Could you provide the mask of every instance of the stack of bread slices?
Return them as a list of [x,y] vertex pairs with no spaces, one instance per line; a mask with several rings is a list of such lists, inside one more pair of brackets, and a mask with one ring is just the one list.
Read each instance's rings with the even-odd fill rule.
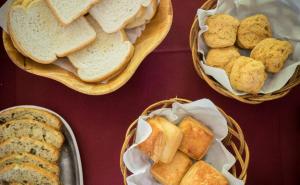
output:
[[124,68],[131,59],[134,53],[134,46],[128,39],[125,29],[131,29],[142,26],[149,22],[154,16],[156,12],[158,4],[158,0],[15,0],[10,9],[8,17],[8,31],[15,47],[20,53],[36,62],[43,64],[52,64],[60,58],[67,58],[76,69],[78,77],[85,82],[99,82],[107,80],[114,76]]
[[47,112],[38,109],[28,108],[14,108],[0,113],[0,184],[22,184],[39,185],[44,184],[53,185],[57,185],[61,184],[59,179],[60,173],[60,169],[58,163],[62,146],[64,142],[64,137],[60,130],[62,125],[59,119],[55,116]]

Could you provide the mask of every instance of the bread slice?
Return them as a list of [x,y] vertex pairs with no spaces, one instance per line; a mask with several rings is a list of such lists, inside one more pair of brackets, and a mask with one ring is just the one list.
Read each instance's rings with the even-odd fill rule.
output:
[[32,139],[28,137],[24,137],[18,138],[14,137],[7,140],[0,144],[0,158],[2,158],[5,156],[18,153],[24,153],[24,152],[32,154],[38,156],[51,162],[56,162],[59,158],[60,153],[59,150],[52,145],[36,140]]
[[152,0],[142,15],[138,16],[125,27],[128,29],[130,29],[141,26],[145,24],[151,20],[155,15],[157,11],[158,7],[158,1],[156,0]]
[[50,8],[54,14],[62,24],[67,25],[71,23],[75,20],[81,16],[82,16],[88,12],[91,7],[95,4],[99,2],[99,0],[46,0]]
[[10,138],[16,137],[20,137],[24,136],[41,141],[48,143],[60,149],[64,141],[64,136],[58,131],[51,127],[46,125],[46,124],[36,121],[28,119],[21,119],[19,120],[13,120],[6,123],[0,126],[0,143]]
[[150,123],[156,122],[161,125],[162,129],[163,128],[165,136],[166,136],[166,143],[160,158],[160,161],[164,163],[170,163],[173,159],[181,143],[183,137],[183,133],[182,132],[177,126],[170,122],[164,117],[158,116],[146,120]]
[[68,56],[70,61],[77,69],[78,76],[84,81],[91,82],[96,82],[104,80],[108,78],[123,68],[130,60],[133,54],[134,48],[133,46],[127,39],[125,32],[121,30],[115,33],[109,34],[103,31],[99,25],[91,16],[87,16],[87,19],[97,32],[97,38],[95,42],[89,46],[83,49]]
[[4,181],[10,182],[25,183],[37,185],[37,184],[42,185],[58,185],[60,184],[59,179],[56,175],[52,174],[41,168],[39,168],[33,165],[25,164],[12,164],[0,170],[0,179]]
[[58,176],[59,176],[60,172],[60,171],[59,167],[55,164],[51,163],[44,159],[28,153],[22,153],[18,154],[14,154],[6,156],[0,160],[0,169],[2,169],[12,164],[31,164],[43,169]]
[[8,122],[12,120],[19,119],[30,119],[44,123],[56,129],[61,129],[62,124],[60,120],[54,115],[46,111],[40,110],[41,109],[29,108],[25,108],[17,107],[19,108],[15,108],[4,111],[0,113],[0,124],[2,124]]
[[97,4],[91,8],[90,13],[97,21],[105,32],[110,33],[116,32],[126,27],[126,25],[132,21],[135,17],[143,13],[144,12],[148,4],[149,5],[152,0],[102,0]]
[[56,61],[58,57],[63,57],[86,46],[96,39],[96,34],[92,27],[87,22],[83,16],[67,26],[63,26],[56,18],[48,7],[46,2],[43,0],[33,0],[24,6],[21,4],[16,4],[12,6],[9,12],[8,28],[11,38],[17,49],[28,57],[37,62],[44,64],[48,64]]

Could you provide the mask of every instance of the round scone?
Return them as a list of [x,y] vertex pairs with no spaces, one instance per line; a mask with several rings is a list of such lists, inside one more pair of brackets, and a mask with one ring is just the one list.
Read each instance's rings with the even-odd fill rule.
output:
[[288,57],[293,51],[293,46],[290,42],[286,41],[283,41],[272,38],[267,38],[262,41],[258,44],[256,46],[252,51],[250,57],[256,60],[262,61],[264,64],[267,72],[276,73],[280,71],[285,63]]
[[241,48],[248,49],[252,49],[261,41],[266,38],[272,37],[272,33],[271,26],[268,19],[265,15],[259,14],[252,16],[246,18],[242,20],[238,29],[238,44]]
[[213,67],[223,68],[224,69],[225,67],[231,60],[240,56],[240,54],[237,48],[233,46],[229,46],[231,47],[222,48],[218,48],[209,50],[209,51],[206,58],[206,64]]
[[206,23],[208,27],[208,31],[204,32],[203,36],[206,43],[209,47],[214,48],[222,48],[226,47],[233,46],[236,40],[237,32],[239,24],[239,20],[227,14],[216,14],[218,15],[214,15],[207,18]]
[[248,57],[241,56],[236,59],[233,60],[233,64],[232,69],[230,75],[230,82],[233,87],[237,90],[252,94],[256,94],[260,91],[263,86],[267,76],[263,63],[260,61],[255,60],[249,57]]

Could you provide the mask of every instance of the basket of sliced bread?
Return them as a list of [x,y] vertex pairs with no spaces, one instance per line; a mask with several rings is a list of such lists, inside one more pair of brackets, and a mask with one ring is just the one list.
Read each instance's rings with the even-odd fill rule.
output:
[[215,105],[209,99],[203,99],[192,102],[186,99],[175,98],[166,100],[158,102],[146,108],[140,117],[131,124],[127,131],[121,152],[120,159],[120,166],[124,179],[124,185],[134,185],[208,185],[212,184],[225,185],[240,185],[245,184],[247,177],[247,170],[249,163],[249,150],[242,131],[240,127],[236,121]]
[[33,106],[19,106],[7,109],[0,112],[0,184],[9,185],[23,184],[38,185],[44,184],[59,185],[64,184],[83,185],[83,179],[81,162],[78,147],[73,133],[70,127],[64,119],[54,112],[44,108]]
[[58,81],[71,88],[82,93],[93,95],[100,95],[110,93],[116,90],[122,86],[130,79],[146,56],[152,52],[162,41],[168,33],[172,23],[173,16],[171,0],[89,0],[85,1],[49,0],[7,0],[0,11],[1,20],[0,24],[3,29],[3,40],[6,51],[13,62],[19,67],[27,72],[52,79]]
[[287,3],[274,0],[268,1],[258,1],[245,0],[241,1],[227,0],[207,0],[198,11],[190,33],[190,45],[192,52],[194,66],[198,74],[208,85],[221,94],[227,97],[233,98],[242,102],[252,104],[258,104],[263,102],[280,98],[286,95],[296,86],[300,84],[300,57],[297,53],[300,51],[299,32],[291,31],[300,28],[300,22],[297,18],[299,9],[292,8],[298,3],[294,0]]

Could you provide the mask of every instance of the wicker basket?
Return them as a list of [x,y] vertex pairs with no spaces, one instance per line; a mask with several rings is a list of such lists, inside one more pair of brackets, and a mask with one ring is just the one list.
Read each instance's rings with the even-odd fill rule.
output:
[[3,32],[3,41],[5,49],[12,62],[16,64],[21,69],[33,74],[55,80],[65,85],[74,90],[85,94],[92,95],[101,95],[110,93],[122,87],[133,75],[146,56],[150,54],[164,39],[168,33],[172,24],[173,16],[173,12],[171,0],[161,0],[159,5],[158,10],[156,15],[146,27],[141,37],[137,41],[134,45],[135,49],[134,55],[128,65],[114,77],[106,83],[87,83],[80,80],[77,76],[72,73],[65,70],[57,66],[51,64],[47,65],[40,64],[33,61],[25,57],[15,49],[9,35],[5,32]]
[[[237,160],[236,164],[232,167],[231,172],[234,176],[246,182],[247,176],[247,167],[248,169],[250,155],[248,146],[244,138],[243,132],[236,121],[225,113],[224,111],[219,108],[219,110],[224,116],[227,120],[228,125],[229,129],[229,133],[227,137],[223,140],[224,145],[230,150]],[[124,181],[124,185],[127,185],[126,179],[128,175],[128,171],[123,161],[123,155],[130,145],[133,143],[137,124],[137,120],[135,120],[129,127],[126,133],[125,140],[121,151],[120,158],[120,166]],[[172,98],[174,99],[160,101],[150,106],[143,111],[142,115],[147,115],[151,112],[158,109],[163,108],[170,107],[175,102],[184,103],[188,103],[192,101],[184,99],[176,98]]]
[[[227,97],[233,98],[242,102],[250,104],[258,104],[263,102],[277,99],[282,97],[286,95],[290,92],[292,88],[300,84],[300,68],[298,65],[298,67],[293,75],[285,86],[279,90],[272,93],[267,94],[249,95],[251,94],[240,96],[235,95],[226,89],[213,78],[205,74],[203,70],[200,65],[200,61],[203,56],[200,55],[197,50],[198,48],[198,34],[200,29],[199,27],[199,23],[197,17],[196,17],[192,26],[190,33],[190,47],[192,51],[192,55],[194,66],[198,74],[203,80],[207,82],[209,86],[213,88],[214,90]],[[210,9],[215,8],[217,0],[208,0],[202,5],[201,9]]]

